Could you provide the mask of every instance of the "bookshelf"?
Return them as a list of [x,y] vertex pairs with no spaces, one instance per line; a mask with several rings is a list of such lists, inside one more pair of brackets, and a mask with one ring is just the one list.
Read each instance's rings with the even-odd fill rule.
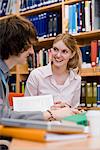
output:
[[[57,12],[61,13],[61,32],[66,32],[65,24],[65,5],[69,5],[79,3],[77,2],[81,2],[84,0],[62,0],[62,1],[45,6],[44,6],[37,8],[29,10],[23,12],[19,12],[19,0],[18,3],[16,5],[17,11],[15,13],[22,16],[27,17],[33,15],[37,15],[41,13],[48,12],[52,12],[59,11]],[[96,29],[98,30],[94,30],[86,32],[82,32],[73,34],[75,37],[77,41],[79,46],[82,45],[91,44],[89,43],[93,40],[99,40],[100,38],[100,29]],[[26,64],[24,65],[18,65],[14,67],[11,71],[12,76],[13,75],[16,75],[16,92],[20,92],[20,81],[28,76],[29,72],[28,69],[28,65]],[[82,77],[86,77],[91,76],[89,77],[96,76],[100,76],[100,67],[96,67],[92,68],[82,68],[81,75]],[[45,38],[39,38],[40,47],[47,47],[47,45],[51,46],[53,41],[56,38],[54,37],[47,37]],[[0,17],[0,20],[6,18],[10,16],[8,15],[9,16]],[[10,15],[12,15],[11,13]]]

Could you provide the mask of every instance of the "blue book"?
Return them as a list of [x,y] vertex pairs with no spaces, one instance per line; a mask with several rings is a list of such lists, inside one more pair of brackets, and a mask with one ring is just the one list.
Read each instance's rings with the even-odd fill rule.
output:
[[[42,22],[42,15],[44,14],[39,14],[38,16],[38,20],[37,24],[39,32],[39,37],[42,37],[43,32],[42,34],[43,30],[42,32],[42,25],[43,27]],[[38,25],[39,23],[39,27]]]
[[69,5],[69,17],[68,18],[69,22],[68,29],[69,33],[72,33],[72,16],[73,18],[72,13],[72,5]]
[[81,26],[80,21],[81,23],[80,19],[81,20],[80,14],[81,8],[81,3],[79,3],[81,2],[77,3],[77,23],[78,29],[78,33],[81,32]]
[[91,47],[89,46],[85,46],[86,50],[85,52],[86,58],[86,63],[91,63]]
[[82,62],[89,63],[91,63],[91,57],[90,52],[91,54],[91,50],[90,46],[83,46],[85,47],[81,47],[80,49],[82,53]]
[[27,3],[27,9],[32,9],[33,1],[34,0],[28,0]]
[[73,4],[72,7],[72,17],[71,15],[72,19],[72,33],[76,33],[76,4]]
[[47,13],[48,12],[44,13],[43,20],[43,22],[44,26],[43,24],[44,32],[44,38],[48,36],[47,35],[48,29],[47,30],[48,26],[47,27],[48,23],[47,20],[48,22],[47,17]]
[[82,32],[85,32],[85,1],[82,1]]
[[32,0],[32,6],[30,6],[30,9],[34,9],[37,8],[36,0]]
[[97,101],[100,101],[100,84],[98,85],[97,86]]

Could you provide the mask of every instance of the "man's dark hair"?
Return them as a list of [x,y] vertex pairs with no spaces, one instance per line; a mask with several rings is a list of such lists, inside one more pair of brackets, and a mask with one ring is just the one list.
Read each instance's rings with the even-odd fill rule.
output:
[[0,20],[0,58],[3,59],[7,59],[10,57],[8,56],[14,55],[18,56],[21,52],[23,52],[29,48],[32,43],[33,47],[35,45],[37,41],[36,32],[34,25],[27,19],[23,17],[15,15],[13,15],[9,17],[4,19]]

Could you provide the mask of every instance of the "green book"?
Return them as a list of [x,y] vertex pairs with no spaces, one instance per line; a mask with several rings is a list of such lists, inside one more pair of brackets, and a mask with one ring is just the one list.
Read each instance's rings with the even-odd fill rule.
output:
[[67,117],[62,120],[67,121],[69,121],[74,122],[78,124],[80,124],[86,126],[88,125],[87,117],[86,116],[86,112],[83,112],[83,113],[70,116]]

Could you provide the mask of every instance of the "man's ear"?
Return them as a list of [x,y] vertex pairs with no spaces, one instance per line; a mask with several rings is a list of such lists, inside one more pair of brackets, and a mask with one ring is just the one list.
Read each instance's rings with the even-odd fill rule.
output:
[[70,59],[72,59],[76,53],[75,50],[70,57]]

